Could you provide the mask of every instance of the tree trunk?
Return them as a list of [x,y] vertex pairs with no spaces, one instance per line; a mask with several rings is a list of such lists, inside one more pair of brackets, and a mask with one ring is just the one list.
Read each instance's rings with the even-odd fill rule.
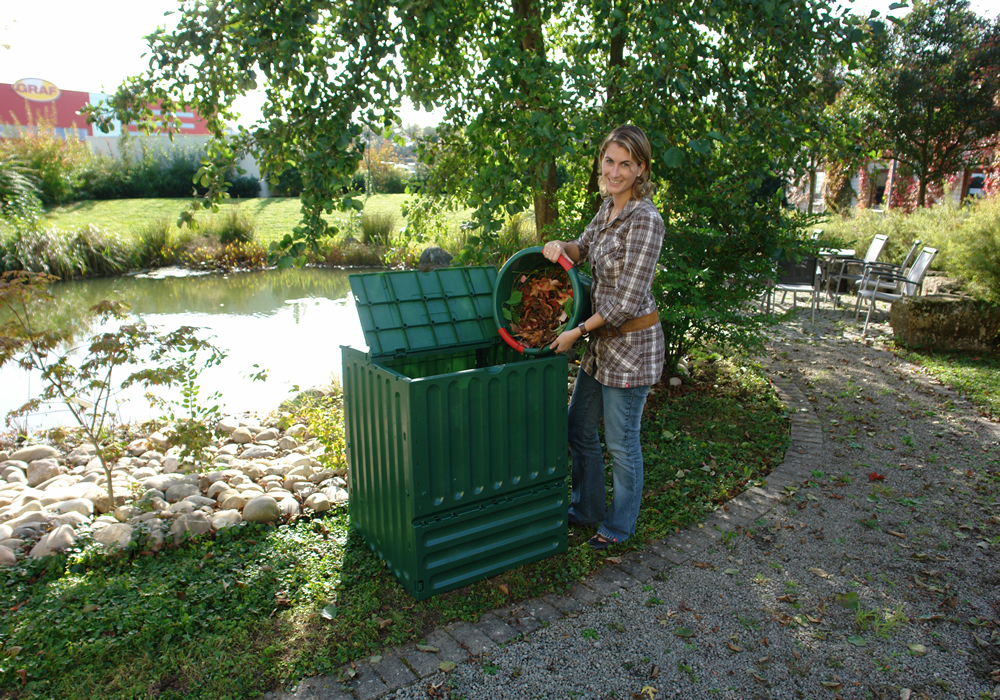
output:
[[886,184],[884,200],[884,209],[888,212],[891,208],[891,204],[893,189],[896,180],[897,162],[894,158],[891,162]]
[[[558,217],[558,211],[556,195],[557,185],[556,163],[554,156],[537,164],[532,184],[535,215],[536,237],[541,242],[544,227],[555,222]],[[537,60],[539,66],[543,66],[547,63],[546,48],[544,43],[542,15],[537,0],[514,0],[514,13],[524,30],[521,47],[525,53]],[[526,94],[533,94],[538,90],[536,85],[529,90],[525,90]],[[530,109],[534,110],[538,108],[538,104],[531,104]]]
[[816,182],[816,171],[814,167],[809,170],[809,178],[807,208],[807,215],[813,215],[813,204]]
[[[624,50],[628,36],[628,24],[629,6],[628,2],[622,2],[618,8],[621,18],[616,25],[608,27],[608,32],[611,36],[609,46],[608,73],[610,79],[607,86],[606,97],[606,107],[610,112],[614,112],[614,103],[620,92],[615,78],[624,65]],[[591,209],[596,214],[602,203],[602,199],[599,194],[599,178],[601,174],[600,154],[595,154],[592,169],[587,188],[587,195],[592,200]],[[603,138],[604,134],[598,135]]]

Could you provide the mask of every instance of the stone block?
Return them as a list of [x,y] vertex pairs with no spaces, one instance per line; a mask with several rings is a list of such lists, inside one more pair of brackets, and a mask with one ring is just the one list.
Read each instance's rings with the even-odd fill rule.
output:
[[937,294],[926,296],[902,299],[892,304],[890,315],[890,324],[896,341],[906,346],[945,350],[991,351],[997,347],[1000,328],[1000,307],[972,297],[946,294]]

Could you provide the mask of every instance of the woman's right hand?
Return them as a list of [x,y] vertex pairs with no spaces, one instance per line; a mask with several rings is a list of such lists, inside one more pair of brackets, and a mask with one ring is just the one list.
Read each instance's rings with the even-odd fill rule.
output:
[[566,253],[565,243],[561,241],[550,241],[544,244],[542,253],[545,258],[551,262],[557,263],[560,257],[567,254]]

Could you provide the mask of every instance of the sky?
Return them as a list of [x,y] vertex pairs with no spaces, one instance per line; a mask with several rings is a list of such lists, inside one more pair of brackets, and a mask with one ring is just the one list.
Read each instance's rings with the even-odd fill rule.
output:
[[[163,15],[179,6],[178,0],[140,0],[106,11],[101,10],[101,4],[82,4],[77,0],[9,0],[0,22],[0,83],[13,83],[22,78],[39,78],[49,81],[63,90],[112,93],[126,77],[139,74],[148,66],[148,60],[142,57],[148,48],[143,38],[162,25],[170,26],[171,18]],[[406,105],[401,114],[403,125],[436,126],[439,115],[414,110]],[[260,113],[261,96],[255,94],[236,103],[242,115],[239,123],[249,126]],[[885,15],[893,0],[859,0],[851,5],[856,13],[865,15],[872,8]],[[1000,10],[1000,0],[972,0],[972,9],[982,16],[995,16]]]

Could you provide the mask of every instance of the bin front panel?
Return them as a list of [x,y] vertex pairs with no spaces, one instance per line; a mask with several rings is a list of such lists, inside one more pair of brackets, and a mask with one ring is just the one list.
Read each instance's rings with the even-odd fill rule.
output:
[[552,480],[562,480],[567,476],[568,454],[567,423],[567,359],[561,355],[473,370],[409,381],[411,468],[415,518],[508,494]]
[[410,581],[397,578],[418,601],[567,550],[567,489],[563,482],[538,486],[508,498],[500,499],[414,524],[417,558],[411,589]]

